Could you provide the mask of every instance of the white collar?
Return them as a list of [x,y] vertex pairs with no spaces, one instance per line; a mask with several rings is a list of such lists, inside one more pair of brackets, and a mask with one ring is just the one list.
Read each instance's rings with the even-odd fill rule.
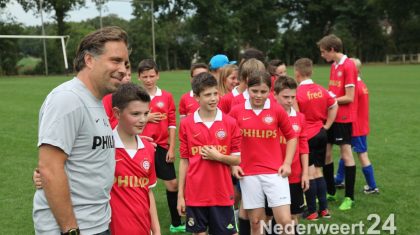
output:
[[341,65],[344,63],[344,62],[348,57],[345,55],[344,54],[338,63],[336,63],[336,66]]
[[[253,110],[249,100],[248,98],[245,102],[245,109],[248,110]],[[270,107],[270,100],[271,99],[267,98],[264,104],[263,109],[269,109]]]
[[154,96],[162,96],[162,90],[158,87],[156,87],[156,92]]
[[[125,147],[118,133],[117,128],[116,126],[115,129],[113,131],[113,136],[115,144],[115,147],[116,149],[119,148],[125,149]],[[142,149],[144,148],[144,144],[143,143],[139,137],[140,136],[136,135],[137,143],[137,149]]]
[[193,91],[191,90],[189,93],[190,97],[193,97],[194,95]]
[[288,113],[289,117],[296,117],[297,116],[297,112],[296,111],[292,106],[289,115]]
[[[203,123],[203,122],[198,112],[199,112],[199,109],[198,109],[194,112],[194,116],[193,116],[195,124],[196,123],[201,123],[199,122]],[[216,116],[214,120],[215,121],[222,121],[222,111],[218,108],[217,107]]]
[[314,83],[312,79],[307,79],[303,81],[298,85],[305,85],[314,84]]
[[238,87],[240,86],[237,86],[233,88],[231,92],[232,92],[233,97],[235,97],[239,95],[240,94],[238,90]]
[[248,100],[249,100],[249,93],[247,88],[243,93],[242,93],[245,99]]

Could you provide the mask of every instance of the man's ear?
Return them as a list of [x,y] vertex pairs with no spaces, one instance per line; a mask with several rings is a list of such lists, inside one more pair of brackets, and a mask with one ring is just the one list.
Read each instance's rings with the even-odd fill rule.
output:
[[119,120],[120,119],[121,111],[118,107],[113,107],[112,109],[114,117]]
[[94,61],[95,59],[93,55],[89,53],[87,53],[84,55],[84,59],[86,66],[86,67],[91,68],[93,67]]

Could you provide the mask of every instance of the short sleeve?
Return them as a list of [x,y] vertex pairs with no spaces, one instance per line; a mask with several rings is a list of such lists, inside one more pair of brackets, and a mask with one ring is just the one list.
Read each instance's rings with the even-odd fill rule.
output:
[[180,158],[189,158],[188,143],[187,133],[186,128],[186,119],[182,119],[180,125],[179,132],[180,150],[179,148],[180,154]]
[[83,115],[84,109],[79,98],[72,91],[60,91],[62,92],[52,93],[48,96],[40,110],[39,118],[38,147],[43,144],[47,144],[55,146],[63,150],[68,155],[70,155],[72,148],[74,144],[80,128],[83,123]]

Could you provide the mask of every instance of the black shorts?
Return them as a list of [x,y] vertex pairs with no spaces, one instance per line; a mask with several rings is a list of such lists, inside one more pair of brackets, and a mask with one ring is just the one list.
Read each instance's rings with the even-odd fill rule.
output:
[[352,133],[352,123],[338,123],[334,122],[331,127],[327,132],[328,136],[328,143],[332,144],[341,145],[347,144],[351,145]]
[[305,206],[304,203],[303,190],[301,186],[301,185],[300,181],[299,183],[295,183],[289,184],[291,200],[291,206],[290,204],[291,214],[294,215],[303,213],[304,207]]
[[316,166],[314,167],[323,167],[325,164],[326,153],[327,141],[327,131],[323,128],[321,128],[317,135],[316,135],[310,139],[309,139],[308,143],[309,147],[309,166],[314,165]]
[[198,207],[186,206],[186,231],[192,233],[199,233],[206,232],[208,228],[209,234],[216,235],[229,235],[237,233],[236,224],[234,213],[233,206],[218,206]]
[[170,163],[166,162],[166,155],[168,151],[164,148],[158,145],[157,144],[155,155],[155,168],[157,177],[160,179],[167,181],[171,180],[176,179],[176,175],[175,170],[174,163]]

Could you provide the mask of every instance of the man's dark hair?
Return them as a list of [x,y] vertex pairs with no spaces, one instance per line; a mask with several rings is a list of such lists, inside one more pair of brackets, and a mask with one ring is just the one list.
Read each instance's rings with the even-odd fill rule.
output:
[[146,103],[150,103],[150,99],[151,100],[149,95],[145,89],[133,83],[126,83],[128,84],[123,84],[118,87],[117,91],[112,94],[112,106],[118,108],[122,110],[127,107],[128,103],[132,101],[140,101]]
[[242,62],[252,58],[254,58],[264,63],[265,63],[265,54],[261,51],[257,49],[253,48],[247,48],[241,55],[241,60]]
[[124,42],[128,47],[128,36],[126,32],[120,28],[116,26],[112,26],[108,27],[105,27],[101,29],[95,31],[91,33],[84,37],[78,46],[75,57],[73,63],[74,70],[77,72],[81,71],[86,65],[84,58],[86,54],[90,54],[96,56],[102,55],[104,51],[105,43],[112,41],[119,42]]
[[193,78],[191,83],[193,92],[196,96],[199,96],[201,92],[208,88],[215,87],[217,88],[218,83],[217,82],[216,78],[211,74],[206,72],[198,74],[194,77]]

